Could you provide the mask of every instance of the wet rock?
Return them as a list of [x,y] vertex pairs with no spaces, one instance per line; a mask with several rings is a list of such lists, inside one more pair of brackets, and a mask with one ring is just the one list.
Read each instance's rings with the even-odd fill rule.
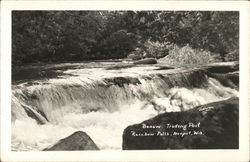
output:
[[231,72],[223,74],[224,73],[212,73],[208,72],[207,74],[208,76],[213,78],[219,81],[223,86],[232,88],[237,89],[239,88],[239,71],[235,71],[237,72]]
[[207,85],[207,76],[206,71],[202,70],[198,69],[200,70],[197,70],[181,71],[177,73],[169,74],[157,74],[157,76],[164,80],[169,87],[170,88],[177,87],[194,88],[199,88],[203,87]]
[[235,61],[236,62],[220,62],[211,64],[204,66],[205,70],[207,71],[207,75],[219,81],[223,86],[228,87],[235,89],[239,89],[239,62]]
[[167,66],[161,66],[157,69],[155,70],[164,70],[175,69],[175,67]]
[[210,65],[209,65],[206,67],[207,71],[208,71],[212,73],[228,73],[230,72],[239,71],[239,62],[221,62],[217,63],[214,63]]
[[144,58],[146,59],[142,59],[134,62],[134,64],[157,64],[157,60],[153,58]]
[[44,151],[60,151],[67,150],[65,151],[82,150],[99,150],[99,149],[95,143],[93,141],[86,133],[81,131],[77,131],[71,135],[63,139],[62,139],[56,143],[56,144],[51,147],[44,149]]
[[114,78],[108,78],[104,80],[107,84],[112,85],[118,85],[119,87],[123,87],[125,83],[126,84],[132,84],[136,85],[137,84],[141,84],[141,83],[138,78],[126,77],[116,77]]
[[100,107],[96,107],[98,108],[92,108],[88,111],[91,112],[97,112],[103,109]]
[[232,98],[227,100],[208,104],[196,107],[190,110],[182,112],[172,112],[161,114],[151,119],[145,121],[139,124],[129,126],[124,130],[123,135],[123,150],[141,150],[174,149],[238,149],[239,127],[239,116],[238,112],[239,102],[238,98]]
[[35,110],[34,110],[29,107],[23,105],[23,107],[26,113],[30,118],[34,119],[37,123],[38,124],[45,124],[49,121],[45,114],[41,111],[37,109]]
[[236,72],[227,73],[228,79],[233,82],[233,83],[239,87],[239,71],[234,71]]
[[106,68],[106,70],[118,70],[122,69],[129,68],[136,66],[137,65],[131,64],[126,64],[128,63],[125,64],[117,65]]

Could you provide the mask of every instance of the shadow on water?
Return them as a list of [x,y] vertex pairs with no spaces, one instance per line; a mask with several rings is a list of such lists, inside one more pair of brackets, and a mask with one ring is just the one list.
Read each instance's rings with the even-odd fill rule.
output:
[[104,68],[108,68],[113,66],[116,64],[120,64],[121,60],[96,60],[94,61],[87,61],[77,62],[57,63],[35,63],[20,65],[12,66],[12,85],[15,85],[21,83],[28,82],[28,84],[37,84],[33,81],[42,80],[44,80],[54,78],[59,78],[65,76],[74,76],[76,75],[63,73],[65,72],[63,71],[75,69],[94,68],[100,68],[100,67]]
[[58,78],[64,76],[75,76],[72,74],[68,74],[62,73],[66,70],[71,69],[75,69],[79,68],[79,67],[75,65],[71,65],[55,67],[50,67],[47,65],[27,65],[29,66],[24,66],[12,67],[12,84],[17,84],[25,82],[30,82],[40,80],[44,80],[54,78]]

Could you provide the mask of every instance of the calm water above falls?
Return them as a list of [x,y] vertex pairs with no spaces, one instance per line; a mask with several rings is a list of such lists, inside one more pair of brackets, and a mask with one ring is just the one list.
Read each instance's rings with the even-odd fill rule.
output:
[[62,64],[54,65],[48,65],[41,67],[26,67],[27,74],[38,72],[58,74],[48,77],[31,77],[13,82],[12,89],[12,150],[41,150],[51,145],[74,132],[80,130],[84,131],[90,136],[100,149],[121,149],[122,143],[122,131],[129,125],[141,122],[155,116],[160,113],[175,111],[184,111],[199,105],[220,100],[226,99],[233,96],[238,96],[237,90],[222,86],[220,82],[212,78],[207,77],[205,71],[200,69],[186,69],[158,70],[157,66],[148,65],[112,70],[107,70],[108,67],[113,66],[120,63],[110,62],[93,62],[89,63]]

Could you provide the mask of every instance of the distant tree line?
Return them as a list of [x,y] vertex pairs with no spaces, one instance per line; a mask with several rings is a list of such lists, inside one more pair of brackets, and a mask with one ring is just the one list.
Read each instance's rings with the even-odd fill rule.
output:
[[155,42],[167,44],[175,44],[179,46],[183,46],[188,45],[195,49],[202,49],[217,53],[223,58],[233,53],[238,60],[239,42],[239,12],[229,11],[190,11],[186,12],[182,11],[12,11],[12,62],[14,65],[22,63],[43,62],[53,62],[91,60],[102,59],[111,59],[126,58],[133,50],[143,47],[148,40]]

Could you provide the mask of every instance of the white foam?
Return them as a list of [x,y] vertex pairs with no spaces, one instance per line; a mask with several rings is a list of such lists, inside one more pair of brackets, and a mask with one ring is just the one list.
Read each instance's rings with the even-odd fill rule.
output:
[[[122,145],[122,134],[124,129],[129,125],[141,122],[155,116],[160,113],[178,111],[186,111],[196,106],[229,98],[229,97],[238,96],[238,92],[236,90],[222,86],[217,80],[210,78],[206,78],[208,82],[205,87],[197,88],[171,87],[168,82],[156,75],[150,75],[156,72],[154,67],[137,67],[119,70],[107,70],[94,68],[67,70],[65,73],[76,75],[58,79],[52,79],[45,81],[38,81],[42,84],[29,85],[21,84],[13,86],[12,95],[12,150],[41,150],[68,136],[74,132],[81,130],[86,132],[101,149],[121,149]],[[121,87],[117,85],[107,83],[102,79],[116,77],[118,76],[123,77],[129,76],[139,79],[140,84],[125,84]],[[50,122],[43,125],[39,125],[24,112],[23,105],[26,105],[33,112],[43,112]],[[186,82],[189,74],[179,74],[170,77],[170,84],[181,83]],[[150,79],[142,77],[147,75]],[[159,70],[158,73],[165,73]]]
[[[141,122],[155,116],[160,113],[175,111],[184,111],[199,105],[223,99],[223,97],[227,97],[235,95],[235,91],[221,86],[220,89],[215,89],[221,85],[211,79],[211,84],[208,89],[200,89],[196,88],[191,90],[186,88],[181,88],[175,87],[171,89],[166,97],[154,97],[151,102],[137,99],[129,104],[122,102],[118,103],[119,109],[113,112],[98,111],[85,114],[75,112],[60,114],[58,112],[52,114],[59,114],[61,115],[57,117],[57,122],[53,124],[48,123],[44,125],[39,125],[33,120],[29,118],[17,120],[12,124],[12,149],[17,150],[41,150],[55,143],[60,139],[67,137],[75,131],[81,130],[86,132],[101,149],[121,149],[122,143],[122,134],[124,129],[129,125]],[[223,91],[226,96],[220,96],[217,91]],[[69,109],[72,107],[66,107],[60,110]],[[156,109],[160,107],[162,109]]]

